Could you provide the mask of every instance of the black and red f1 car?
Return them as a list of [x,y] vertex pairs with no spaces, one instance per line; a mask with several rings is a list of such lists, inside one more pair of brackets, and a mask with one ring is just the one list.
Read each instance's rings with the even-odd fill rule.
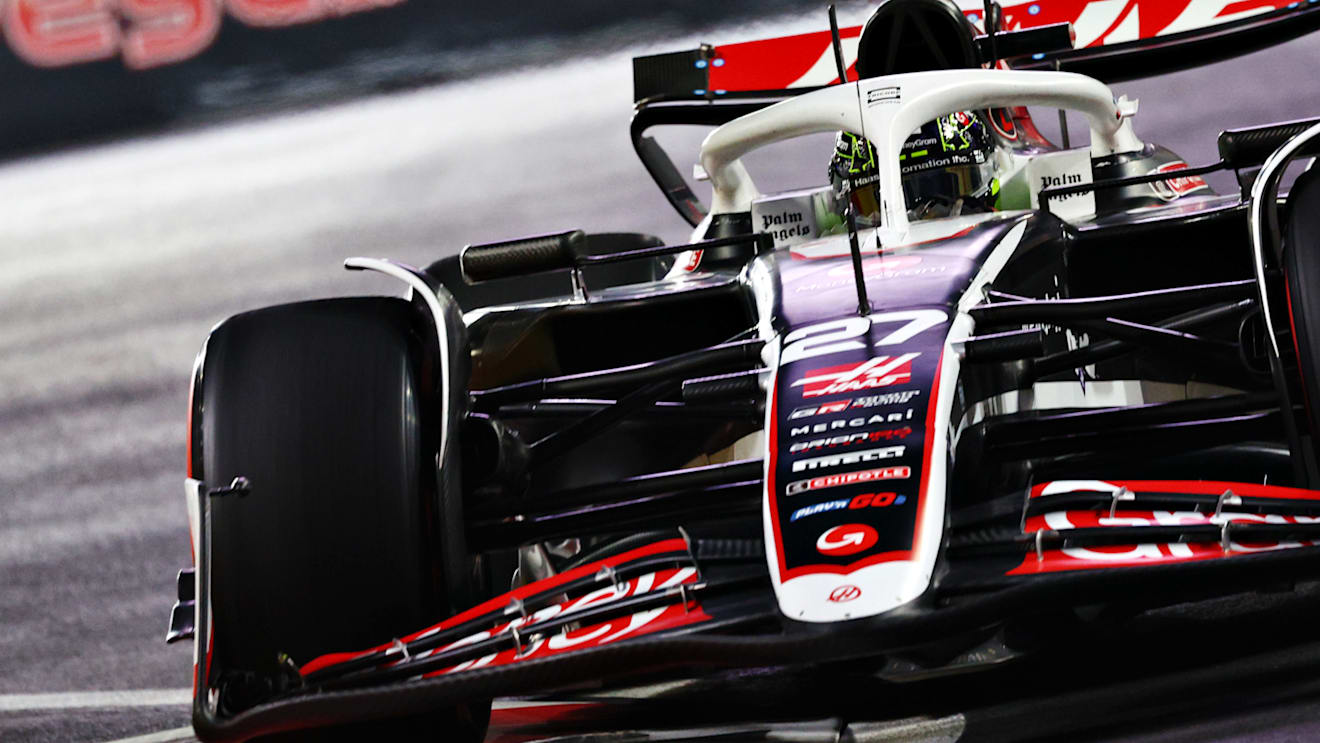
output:
[[[1320,150],[1320,124],[1302,121],[1220,135],[1221,162],[1196,168],[1136,136],[1134,102],[1115,98],[1104,83],[1252,49],[1316,27],[1320,6],[1292,3],[1200,19],[1192,2],[1157,28],[1116,17],[1100,31],[1031,22],[1023,7],[960,9],[945,0],[887,0],[862,28],[636,59],[633,141],[647,169],[694,230],[691,244],[672,246],[642,234],[566,232],[469,247],[424,269],[357,257],[347,267],[386,273],[408,285],[408,296],[335,299],[265,308],[232,317],[213,330],[197,360],[190,401],[188,497],[196,569],[183,572],[170,636],[196,638],[194,726],[202,740],[238,740],[290,730],[481,738],[492,698],[756,668],[848,667],[890,679],[934,678],[1053,648],[1065,626],[1074,639],[1114,617],[1320,578],[1320,409],[1320,176],[1310,169],[1279,199],[1286,164]],[[868,223],[849,189],[761,193],[742,157],[785,139],[843,131],[873,146],[875,211]],[[962,129],[913,144],[912,132],[948,117],[984,122],[976,165],[990,175],[992,201],[930,200],[911,187],[922,156],[960,162]],[[711,125],[695,174],[711,183],[707,208],[646,130],[669,124]],[[1089,146],[1056,147],[1034,128],[1026,105],[1078,111],[1090,124]],[[1236,170],[1242,193],[1217,196],[1200,177],[1213,170]]]

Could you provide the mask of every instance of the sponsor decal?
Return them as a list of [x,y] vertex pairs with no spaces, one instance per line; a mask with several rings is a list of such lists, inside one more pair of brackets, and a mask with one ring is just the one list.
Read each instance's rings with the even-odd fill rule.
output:
[[1031,497],[1035,498],[1059,493],[1078,492],[1089,492],[1114,493],[1125,487],[1136,493],[1185,493],[1217,496],[1230,489],[1236,494],[1242,496],[1320,501],[1320,490],[1312,490],[1241,482],[1202,480],[1116,480],[1109,481],[1091,480],[1056,480],[1038,484],[1032,489]]
[[901,86],[887,86],[868,91],[866,96],[867,104],[871,106],[883,104],[896,103],[901,102]]
[[801,518],[827,512],[847,509],[850,503],[849,499],[840,499],[838,500],[828,501],[797,509],[790,517],[790,522],[795,521]]
[[1018,135],[1015,123],[1009,111],[1003,108],[990,110],[990,120],[995,131],[1001,136],[1011,141],[1016,140]]
[[817,406],[804,407],[795,409],[789,416],[789,420],[799,419],[818,415],[843,412],[848,409],[851,401],[839,401],[824,404]]
[[885,415],[875,414],[868,417],[857,417],[792,427],[790,431],[790,436],[796,436],[825,433],[831,431],[888,423],[896,423],[912,419],[913,409],[909,408],[904,412],[896,412]]
[[852,601],[858,598],[862,595],[861,589],[854,585],[848,584],[839,587],[833,590],[828,597],[829,601],[836,603],[844,603]]
[[863,362],[809,370],[805,377],[794,383],[792,387],[802,387],[803,397],[816,397],[889,386],[906,383],[911,380],[911,361],[918,357],[920,353],[909,353],[898,356],[877,356]]
[[[1298,6],[1295,0],[1174,0],[1075,0],[1068,2],[1041,2],[1037,0],[1012,0],[1001,5],[1003,30],[1018,30],[1065,22],[1073,24],[1076,49],[1159,37],[1228,22],[1271,10]],[[817,32],[717,46],[717,54],[732,63],[710,68],[710,89],[757,91],[830,85],[839,82],[829,31]],[[845,41],[860,36],[861,26],[840,27],[845,64],[851,71],[855,63],[858,46]],[[978,0],[958,0],[959,9],[983,32],[984,5]]]
[[822,554],[828,556],[846,556],[856,554],[864,551],[875,545],[879,538],[878,532],[873,528],[864,524],[845,524],[830,528],[819,536],[816,543],[817,550]]
[[594,625],[587,625],[566,633],[537,633],[534,625],[561,614],[634,596],[662,591],[698,580],[694,568],[681,568],[648,573],[619,585],[602,588],[570,601],[552,605],[489,630],[476,633],[439,648],[413,656],[418,658],[471,644],[520,629],[524,644],[521,649],[512,648],[427,674],[428,677],[483,667],[504,665],[533,658],[545,657],[576,649],[596,647],[627,638],[710,619],[700,608],[681,604],[649,609]]
[[[1015,574],[1096,568],[1129,566],[1165,562],[1221,558],[1236,553],[1268,551],[1314,545],[1315,541],[1278,541],[1262,543],[1245,543],[1231,540],[1226,548],[1219,542],[1185,542],[1076,546],[1045,550],[1039,559],[1033,551],[1019,566],[1008,573]],[[1107,511],[1085,512],[1053,512],[1028,519],[1023,533],[1030,534],[1042,529],[1065,530],[1077,528],[1213,525],[1220,526],[1227,523],[1308,524],[1320,523],[1320,517],[1294,515],[1223,512],[1219,514],[1195,512],[1118,510],[1112,515]]]
[[882,508],[894,505],[903,505],[906,501],[906,496],[891,492],[882,493],[864,493],[853,498],[849,503],[849,509],[856,509],[872,507],[877,508]]
[[818,190],[807,189],[779,193],[754,199],[751,206],[751,219],[753,227],[758,231],[772,236],[774,247],[792,247],[806,243],[820,236],[819,217],[833,211],[832,196],[827,198],[825,193]]
[[[1065,173],[1057,175],[1046,175],[1041,177],[1038,190],[1044,190],[1050,188],[1060,188],[1070,186],[1079,185],[1083,183],[1082,176],[1077,173]],[[1070,198],[1067,196],[1057,197],[1063,199]]]
[[907,496],[896,494],[896,492],[864,492],[852,499],[843,498],[836,500],[829,500],[812,505],[807,505],[794,511],[788,520],[795,521],[810,516],[815,516],[819,513],[828,513],[832,511],[855,511],[859,508],[887,508],[891,505],[902,505],[907,502]]
[[[1152,182],[1150,186],[1158,197],[1166,201],[1172,201],[1188,193],[1204,188],[1209,188],[1206,183],[1200,176],[1187,176],[1185,177],[1176,177],[1165,180]],[[1188,165],[1182,161],[1174,161],[1160,166],[1150,171],[1150,175],[1168,173],[1188,169]]]
[[861,483],[899,479],[908,479],[911,475],[911,469],[907,466],[893,466],[825,476],[789,483],[786,489],[786,495],[793,495],[805,492]]
[[[821,415],[843,412],[850,409],[884,407],[894,405],[908,404],[914,397],[920,394],[920,390],[907,390],[903,391],[884,393],[876,395],[859,397],[852,400],[826,403],[816,406],[797,408],[789,415],[789,420],[794,420]],[[902,416],[901,420],[910,420],[913,414],[910,407]],[[885,422],[899,422],[891,416],[886,417]]]
[[801,518],[839,510],[855,510],[865,508],[882,508],[894,505],[903,505],[906,501],[907,497],[893,492],[883,493],[866,493],[856,496],[851,499],[840,499],[828,501],[800,508],[793,512],[790,518],[790,522],[796,521]]
[[818,457],[803,459],[793,462],[791,467],[793,472],[801,472],[823,468],[829,468],[849,464],[854,464],[902,457],[906,447],[901,445],[853,452],[833,454]]
[[402,0],[10,0],[0,8],[5,40],[17,57],[37,67],[59,67],[120,57],[127,68],[138,70],[176,63],[198,55],[215,41],[226,13],[249,27],[280,27],[309,23],[400,4]]
[[884,429],[876,431],[855,433],[794,443],[790,447],[790,453],[795,453],[839,446],[848,446],[859,443],[876,443],[882,441],[906,438],[913,431],[909,426],[899,429]]
[[[880,263],[879,268],[884,269],[884,262],[898,257],[892,253],[905,249],[951,240],[970,234],[978,225],[958,227],[957,223],[942,228],[931,222],[933,233],[923,229],[923,235],[928,235],[927,239],[906,243],[902,245],[892,245],[879,248],[880,257],[863,258],[863,273],[869,276],[872,269],[867,266],[874,261]],[[836,235],[822,239],[816,240],[797,245],[791,252],[792,258],[800,260],[814,260],[838,258],[846,258],[850,256],[849,242]],[[931,268],[917,273],[943,273],[947,270],[958,270],[957,266],[950,269],[948,265],[943,265],[938,270]],[[925,261],[933,260],[940,263],[943,259],[938,256],[921,256]],[[882,271],[879,278],[888,278],[892,275]],[[919,260],[912,263],[917,264],[924,262]]]
[[[1046,153],[1035,157],[1029,161],[1025,170],[1030,193],[1030,204],[1033,209],[1041,208],[1039,194],[1045,190],[1087,185],[1093,182],[1092,162],[1089,149],[1082,148]],[[1095,213],[1095,191],[1085,192],[1053,197],[1048,201],[1051,212],[1064,219],[1081,218]]]
[[782,210],[782,211],[759,215],[761,222],[761,232],[771,234],[777,246],[798,237],[809,237],[813,235],[814,231],[806,215],[796,210]]
[[[866,408],[885,407],[891,405],[907,403],[917,396],[921,394],[921,390],[909,390],[855,398],[852,402],[850,408]],[[910,407],[904,419],[911,419]]]
[[[1216,0],[1212,2],[1200,2],[1196,0],[1136,0],[1115,4],[1100,0],[1084,0],[1062,3],[1043,3],[1038,0],[1007,3],[1002,8],[1004,29],[1027,29],[1058,22],[1072,22],[1074,29],[1074,48],[1094,47],[1168,35],[1206,27],[1285,7],[1297,7],[1288,0]],[[979,2],[959,3],[965,15],[980,25],[983,7]]]
[[[862,261],[863,275],[869,278],[882,276],[886,274],[914,267],[922,264],[923,258],[917,255],[905,255],[901,256],[886,256],[879,258],[868,258]],[[830,269],[825,273],[832,278],[847,278],[851,280],[854,275],[854,270],[851,264],[845,264]]]
[[829,600],[835,603],[845,603],[862,598],[862,589],[852,585],[838,587],[829,593]]
[[[870,280],[885,280],[901,278],[907,279],[946,273],[950,269],[946,264],[931,266],[923,266],[907,269],[885,271],[876,275],[867,275]],[[844,287],[851,287],[855,285],[855,280],[840,279],[831,281],[797,285],[794,290],[797,293],[822,291]]]
[[703,250],[698,249],[690,252],[687,261],[684,265],[682,270],[686,272],[694,272],[700,267],[703,255]]

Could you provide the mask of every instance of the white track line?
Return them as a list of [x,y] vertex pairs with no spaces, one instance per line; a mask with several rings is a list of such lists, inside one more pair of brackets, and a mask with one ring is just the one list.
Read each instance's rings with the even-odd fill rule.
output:
[[89,708],[110,708],[188,705],[191,701],[191,689],[161,689],[73,692],[26,694],[0,694],[0,712]]
[[110,741],[109,743],[175,743],[181,741],[195,741],[191,725],[173,729]]

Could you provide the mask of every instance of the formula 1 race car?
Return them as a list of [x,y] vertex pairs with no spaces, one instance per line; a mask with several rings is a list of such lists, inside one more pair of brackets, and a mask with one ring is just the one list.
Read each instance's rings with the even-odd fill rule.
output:
[[[383,272],[407,284],[408,298],[366,297],[303,302],[242,313],[215,327],[197,359],[190,401],[188,498],[196,570],[182,572],[170,637],[196,640],[194,726],[202,740],[237,740],[307,728],[318,735],[482,738],[493,698],[772,669],[775,679],[823,669],[876,683],[898,718],[936,709],[914,686],[1065,649],[1071,674],[1089,668],[1077,646],[1140,616],[1320,579],[1320,483],[1316,465],[1320,414],[1320,270],[1320,176],[1310,169],[1279,199],[1285,166],[1320,149],[1320,123],[1298,122],[1221,134],[1221,163],[1195,168],[1135,133],[1135,102],[1115,98],[1103,80],[1155,73],[1268,44],[1316,27],[1320,8],[1306,3],[1197,22],[1190,5],[1176,23],[1074,50],[1078,26],[1025,23],[1022,8],[960,9],[945,0],[887,0],[863,27],[636,59],[635,147],[660,187],[694,229],[692,243],[667,246],[649,235],[571,231],[469,247],[422,270],[382,259],[350,258],[348,268]],[[742,160],[756,150],[797,137],[840,133],[825,187],[762,194]],[[718,126],[703,142],[695,175],[711,184],[707,208],[647,130],[674,124]],[[1026,105],[1078,111],[1089,122],[1089,146],[1058,148],[1036,130]],[[1237,170],[1242,194],[1216,195],[1201,177],[1212,170]]]

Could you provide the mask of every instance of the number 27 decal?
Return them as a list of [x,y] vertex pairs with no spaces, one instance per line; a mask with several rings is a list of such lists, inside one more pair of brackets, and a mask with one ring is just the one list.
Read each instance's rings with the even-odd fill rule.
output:
[[892,345],[905,342],[922,332],[945,322],[949,316],[941,309],[916,309],[871,315],[864,317],[850,317],[791,330],[784,340],[785,345],[780,360],[781,365],[804,359],[825,355],[847,350],[862,349],[867,346],[862,340],[874,326],[902,323],[886,336],[872,343],[877,346]]

